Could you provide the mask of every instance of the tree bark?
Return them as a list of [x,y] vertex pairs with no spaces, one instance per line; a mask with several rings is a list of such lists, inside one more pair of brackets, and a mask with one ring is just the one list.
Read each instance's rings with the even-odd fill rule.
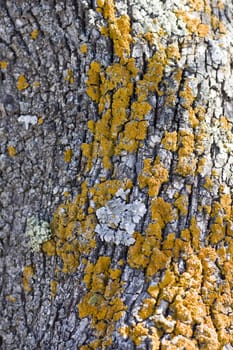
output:
[[232,128],[233,116],[233,6],[231,2],[216,0],[153,0],[119,1],[107,0],[0,1],[0,164],[1,322],[1,349],[55,349],[163,349],[233,349],[233,280],[231,270],[233,266],[232,156],[233,146]]

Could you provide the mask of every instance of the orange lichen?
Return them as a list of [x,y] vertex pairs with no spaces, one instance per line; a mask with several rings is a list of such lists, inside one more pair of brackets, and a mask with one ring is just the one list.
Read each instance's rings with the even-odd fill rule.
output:
[[174,203],[175,207],[177,207],[178,208],[181,215],[187,215],[188,213],[188,200],[187,196],[183,195],[180,195],[176,200]]
[[31,281],[34,275],[35,271],[33,266],[29,265],[28,265],[24,267],[22,281],[24,291],[28,293],[32,291]]
[[103,207],[106,203],[107,202],[112,199],[112,198],[120,188],[124,189],[124,190],[132,188],[132,183],[129,179],[124,182],[120,180],[103,180],[103,181],[96,185],[90,189],[90,197],[93,201],[94,208],[99,209],[97,208]]
[[[80,318],[91,317],[91,326],[96,330],[101,348],[105,348],[107,344],[106,342],[108,339],[108,344],[111,344],[111,334],[114,328],[113,324],[120,319],[127,308],[126,307],[120,298],[120,294],[122,287],[120,280],[121,276],[121,270],[117,269],[110,269],[111,262],[111,258],[107,256],[99,256],[95,264],[88,262],[84,272],[84,281],[88,290],[87,292],[78,305],[79,314]],[[106,338],[103,338],[104,334]]]
[[194,16],[190,13],[187,12],[189,11],[178,10],[176,13],[177,17],[182,19],[182,20],[186,25],[186,27],[190,34],[194,34],[193,33],[197,34],[198,33],[197,30],[198,26],[201,22],[201,19],[195,16]]
[[161,142],[164,148],[170,151],[175,152],[177,149],[177,133],[176,131],[172,132],[169,132],[165,131],[165,135]]
[[150,343],[150,348],[151,350],[155,350],[159,349],[160,343],[160,335],[158,329],[155,327],[150,327],[150,329],[148,329],[145,323],[141,322],[136,324],[136,325],[132,327],[128,327],[126,326],[122,327],[118,330],[121,335],[125,338],[129,338],[133,341],[136,346],[139,346],[143,340],[145,338],[149,339]]
[[130,44],[132,40],[132,38],[130,34],[130,21],[129,16],[125,15],[123,15],[119,18],[114,18],[114,22],[109,24],[109,35],[112,40],[113,40],[115,53],[118,57],[120,57],[122,63],[125,63],[129,57],[130,53]]
[[[197,104],[195,81],[184,77],[182,67],[175,68],[170,72],[171,84],[166,84],[166,67],[174,67],[181,57],[182,48],[189,47],[191,36],[203,43],[205,36],[214,35],[213,28],[217,32],[223,31],[216,19],[212,19],[212,30],[201,21],[206,17],[198,15],[197,10],[209,15],[208,1],[192,0],[187,5],[188,10],[177,11],[176,16],[185,22],[190,35],[186,36],[183,46],[175,43],[163,46],[164,32],[160,29],[161,40],[154,34],[142,35],[137,40],[157,40],[155,52],[148,60],[145,71],[138,69],[138,61],[130,57],[133,41],[128,15],[117,17],[113,0],[97,0],[99,16],[103,15],[107,25],[100,31],[112,40],[114,56],[113,63],[107,67],[95,61],[91,62],[87,75],[87,94],[95,104],[96,112],[87,123],[90,143],[82,145],[84,171],[89,172],[98,159],[110,178],[103,178],[103,171],[96,179],[92,188],[86,182],[82,184],[79,195],[72,201],[68,195],[55,213],[52,222],[52,240],[43,243],[43,251],[50,256],[57,255],[62,261],[62,273],[73,273],[79,267],[86,288],[78,305],[79,318],[89,318],[92,334],[80,350],[111,348],[116,330],[116,321],[120,320],[127,308],[120,296],[125,292],[122,280],[122,267],[128,266],[132,269],[140,269],[140,273],[148,287],[147,294],[133,310],[134,318],[130,326],[125,326],[118,330],[123,337],[132,340],[137,348],[145,339],[150,349],[197,349],[200,345],[204,349],[219,349],[232,342],[232,297],[233,279],[231,275],[233,250],[233,213],[230,189],[219,186],[218,172],[206,175],[209,129],[206,107]],[[176,131],[165,131],[157,152],[161,157],[143,159],[143,170],[135,180],[141,192],[148,193],[148,224],[142,231],[133,233],[135,243],[128,248],[126,261],[117,262],[110,257],[92,253],[97,243],[95,239],[96,211],[113,198],[118,190],[133,187],[133,182],[118,180],[113,156],[118,159],[128,153],[137,152],[147,137],[148,120],[153,113],[150,97],[163,94],[166,107],[175,107],[178,102],[187,120],[187,131],[179,124]],[[226,132],[226,142],[230,141],[231,125],[230,120],[222,116],[215,122],[221,132]],[[209,195],[192,202],[197,177],[200,191],[208,189]],[[205,215],[208,229],[201,224],[201,215]],[[177,182],[169,181],[170,172],[177,176]],[[181,174],[181,188],[176,185],[179,180]],[[86,48],[80,47],[80,52],[85,53]],[[216,186],[220,197],[216,200]],[[173,157],[171,168],[168,160]],[[129,193],[127,201],[132,199]],[[192,209],[192,216],[187,215]]]
[[224,10],[225,6],[225,5],[222,0],[218,0],[217,4],[218,8]]
[[8,153],[10,157],[15,157],[17,153],[15,147],[11,145],[7,147]]
[[168,264],[170,260],[170,258],[166,253],[161,250],[157,249],[159,248],[154,248],[152,252],[152,254],[150,258],[149,263],[146,270],[146,275],[149,277],[151,277],[155,275],[158,271],[165,268]]
[[221,20],[217,17],[213,15],[211,17],[211,25],[214,30],[218,30],[220,34],[226,34],[227,30],[225,26]]
[[147,40],[149,44],[153,44],[155,39],[154,34],[152,32],[148,32],[146,33],[145,33],[143,37],[146,39],[144,40]]
[[176,219],[176,214],[175,216],[174,211],[171,204],[167,202],[165,202],[163,198],[155,198],[157,199],[153,199],[151,203],[151,213],[152,219],[156,221],[160,226],[162,228],[164,228],[167,223],[171,221]]
[[89,69],[88,73],[87,88],[87,93],[88,95],[93,101],[98,102],[100,95],[99,89],[100,77],[100,64],[97,62],[92,62]]
[[54,214],[51,224],[53,238],[49,241],[43,244],[43,251],[50,256],[56,255],[60,257],[63,263],[62,271],[65,273],[71,273],[78,269],[80,254],[87,254],[94,248],[96,243],[94,237],[94,229],[96,225],[96,218],[94,214],[86,214],[84,210],[87,199],[87,186],[85,182],[81,185],[81,191],[71,203],[67,198],[67,202],[59,206]]
[[129,332],[129,336],[135,344],[137,347],[142,341],[143,337],[144,337],[148,336],[149,332],[148,328],[143,325],[143,323],[137,323]]
[[17,83],[17,88],[19,91],[27,89],[29,86],[29,84],[25,76],[24,75],[20,75],[18,78]]
[[138,178],[140,188],[144,188],[144,187],[148,186],[148,192],[149,196],[154,196],[158,195],[159,190],[162,184],[168,181],[168,170],[163,166],[158,158],[155,159],[154,163],[151,164],[151,158],[150,160],[149,158],[144,160],[144,165],[142,173]]
[[160,45],[159,49],[148,61],[148,68],[146,73],[143,78],[143,80],[138,81],[136,92],[138,96],[138,101],[140,102],[145,101],[147,97],[149,92],[157,91],[156,92],[157,94],[162,95],[162,91],[158,88],[162,80],[164,74],[164,70],[167,64],[168,64],[168,60],[166,52],[166,50]]
[[[146,238],[139,233],[135,233],[134,235],[135,241],[134,245],[130,246],[128,254],[128,262],[130,266],[134,268],[138,268],[142,267],[145,268],[148,264],[149,258],[147,254],[147,257],[145,253],[143,250],[143,246]],[[151,247],[149,245],[149,251],[151,251]]]
[[[98,111],[102,114],[102,118],[95,122],[93,120],[88,123],[89,130],[94,134],[94,141],[88,145],[83,145],[83,153],[88,159],[88,169],[93,162],[92,155],[97,154],[103,158],[103,166],[108,169],[112,167],[111,158],[114,154],[120,154],[124,150],[128,152],[134,152],[138,149],[140,142],[146,138],[147,130],[147,123],[144,119],[147,113],[151,110],[151,106],[145,101],[138,103],[136,100],[132,105],[131,113],[129,113],[129,107],[130,99],[133,94],[133,85],[131,80],[136,78],[137,71],[134,60],[131,59],[127,61],[127,65],[123,65],[119,63],[115,63],[107,68],[104,72],[100,72],[100,66],[98,70],[98,75],[95,73],[97,69],[95,62],[92,62],[89,71],[89,78],[87,84],[87,92],[94,102],[98,102]],[[97,98],[96,91],[102,97]]]
[[184,130],[183,130],[178,133],[178,145],[180,146],[178,150],[178,161],[177,170],[178,174],[185,176],[191,175],[195,175],[197,160],[194,153],[195,147],[194,136],[191,132]]
[[[175,219],[175,214],[173,209],[170,203],[166,203],[162,198],[157,198],[152,201],[151,208],[151,214],[153,222],[149,225],[146,231],[146,236],[142,236],[139,232],[134,234],[135,244],[129,248],[128,257],[128,262],[131,267],[138,268],[146,268],[146,275],[151,278],[155,273],[162,269],[166,266],[170,259],[171,254],[169,251],[170,246],[168,244],[164,249],[164,250],[160,248],[160,245],[162,237],[162,231],[168,223]],[[172,243],[174,237],[172,234],[171,240]]]
[[181,57],[179,48],[177,43],[173,43],[173,44],[168,45],[166,49],[166,51],[168,59],[171,59],[175,61],[178,61],[180,58]]
[[139,121],[129,121],[125,126],[124,130],[121,134],[121,140],[120,144],[116,147],[116,154],[121,153],[122,150],[125,150],[129,152],[135,152],[138,148],[139,143],[138,142],[145,139],[146,138],[147,130],[147,124],[149,124],[145,121],[137,122]]
[[210,31],[210,29],[208,25],[206,24],[205,24],[202,23],[198,25],[197,30],[200,37],[203,38],[207,36]]
[[99,1],[98,4],[99,8],[103,11],[103,16],[108,22],[107,32],[110,37],[113,41],[114,47],[114,54],[120,58],[121,63],[126,63],[130,55],[130,45],[132,41],[132,38],[130,33],[131,29],[130,24],[130,20],[128,15],[123,15],[119,17],[116,17],[115,10],[115,6],[113,0],[108,0],[107,2]]
[[66,163],[70,163],[73,155],[73,153],[72,149],[68,148],[64,151],[64,160]]
[[195,98],[193,91],[190,85],[191,81],[188,79],[186,79],[184,84],[183,89],[180,93],[180,95],[182,99],[181,104],[185,109],[189,109],[193,102]]
[[200,246],[200,228],[199,228],[196,220],[195,217],[192,217],[191,219],[190,226],[189,231],[190,229],[191,236],[192,246],[194,250],[194,251],[198,251]]

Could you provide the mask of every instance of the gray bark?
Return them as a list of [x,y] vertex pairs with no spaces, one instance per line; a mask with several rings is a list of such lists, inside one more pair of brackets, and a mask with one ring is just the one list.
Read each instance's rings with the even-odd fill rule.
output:
[[[93,61],[100,62],[102,75],[111,64],[121,61],[114,51],[114,40],[100,33],[100,27],[108,22],[96,9],[96,2],[87,0],[45,1],[0,1],[0,62],[8,62],[0,70],[0,175],[1,309],[0,331],[3,350],[26,349],[67,350],[79,349],[83,346],[92,349],[90,343],[98,338],[98,333],[91,324],[90,317],[80,317],[78,306],[89,289],[84,281],[84,257],[94,264],[100,256],[111,256],[112,268],[116,268],[119,261],[123,259],[121,299],[127,307],[122,318],[115,323],[112,333],[100,337],[113,339],[107,349],[173,349],[172,339],[180,333],[174,327],[180,316],[175,315],[173,301],[156,299],[154,315],[164,315],[166,326],[154,316],[144,321],[150,335],[143,334],[138,344],[131,335],[123,337],[117,329],[126,326],[132,327],[141,322],[138,312],[145,298],[149,298],[148,287],[163,280],[166,271],[172,263],[162,268],[148,279],[142,266],[133,268],[129,263],[129,252],[133,242],[127,243],[125,237],[116,245],[111,237],[107,242],[106,233],[113,221],[100,218],[110,208],[95,212],[99,225],[96,231],[96,247],[89,252],[80,253],[80,264],[73,273],[62,273],[63,262],[59,255],[49,256],[41,249],[35,252],[30,245],[30,238],[25,234],[28,218],[33,217],[50,223],[58,206],[68,200],[63,192],[68,192],[72,201],[80,191],[82,182],[86,181],[89,189],[103,179],[124,181],[129,178],[133,184],[128,198],[127,219],[131,223],[134,213],[143,210],[132,229],[145,235],[147,226],[152,222],[150,209],[153,198],[148,193],[148,186],[139,186],[139,178],[143,171],[143,161],[149,157],[153,162],[158,156],[168,173],[168,181],[162,181],[154,198],[158,197],[172,204],[178,215],[162,229],[162,243],[173,231],[179,239],[183,230],[190,229],[194,217],[200,231],[198,240],[200,245],[194,255],[201,259],[199,253],[200,247],[212,247],[218,255],[218,249],[230,243],[224,237],[215,243],[211,226],[216,218],[203,208],[208,206],[213,214],[213,204],[220,201],[220,186],[225,185],[231,197],[232,186],[233,144],[231,136],[233,105],[232,60],[233,9],[231,3],[221,7],[217,1],[208,1],[211,13],[198,10],[198,16],[211,27],[212,37],[192,32],[188,34],[177,24],[164,39],[164,47],[176,42],[181,58],[168,61],[158,88],[146,96],[152,109],[147,116],[147,135],[135,152],[112,156],[112,168],[104,169],[101,155],[96,157],[94,165],[88,170],[87,159],[82,153],[82,143],[90,144],[94,137],[88,128],[88,120],[101,120],[97,104],[86,93],[89,67]],[[206,326],[209,321],[196,321],[191,324],[190,349],[233,349],[232,322],[229,315],[233,311],[231,295],[227,305],[229,322],[228,331],[232,339],[221,338],[214,314],[214,302],[209,305],[200,286],[200,295],[210,310],[205,317],[211,320],[211,335],[204,338],[199,328]],[[186,161],[198,168],[201,158],[207,159],[204,170],[181,174],[179,170],[180,149],[185,147],[183,137],[174,152],[165,148],[162,142],[166,132],[183,131],[194,136],[194,149],[188,153]],[[140,72],[138,80],[143,78],[149,70],[148,61],[159,48],[143,39],[131,43],[131,53]],[[126,1],[118,2],[118,17],[125,12],[130,16],[132,33],[136,36],[143,26],[135,12],[138,7],[142,18],[157,17],[148,10],[149,3]],[[213,263],[214,274],[219,274],[213,282],[216,292],[228,279],[225,265],[217,259]],[[204,106],[204,121],[195,113],[200,125],[190,127],[187,114],[199,106]],[[188,257],[172,258],[179,268],[179,279],[188,269]],[[29,282],[29,291],[22,283],[25,266],[33,266],[34,273]],[[160,1],[166,23],[174,12],[174,1],[170,11],[168,1]],[[187,198],[185,215],[181,212],[174,196],[176,192]],[[221,36],[221,30],[210,25],[212,15],[225,25],[227,33]],[[188,97],[182,95],[188,80],[192,91],[191,105],[186,106]],[[155,344],[149,331],[155,328],[159,330],[160,346]],[[174,75],[179,64],[182,72],[181,80],[175,85]],[[124,200],[120,199],[115,202],[122,219],[127,209],[119,209]],[[233,223],[224,211],[222,226],[227,227]],[[51,283],[55,279],[58,285],[55,297],[51,295]],[[68,148],[72,150],[71,162],[64,161],[64,154]],[[170,93],[175,97],[175,103],[168,107],[166,99]],[[17,88],[20,76],[24,76],[26,80],[24,88]],[[221,129],[223,121],[222,116],[226,116],[230,130]],[[214,184],[210,191],[206,184],[209,176]],[[127,222],[117,223],[123,233]],[[88,50],[85,55],[81,49],[83,44],[87,44]],[[131,97],[131,105],[138,97],[135,92]],[[108,234],[117,237],[117,227]],[[202,284],[208,273],[201,272]],[[96,349],[105,348],[101,340]],[[195,243],[191,233],[191,245],[194,250]],[[161,26],[168,30],[161,17]],[[232,259],[231,253],[227,251],[230,263]],[[211,177],[214,169],[218,176]]]

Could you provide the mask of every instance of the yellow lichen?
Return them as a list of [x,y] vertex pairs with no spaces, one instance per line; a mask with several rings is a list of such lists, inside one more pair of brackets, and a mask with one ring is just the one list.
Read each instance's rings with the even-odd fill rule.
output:
[[42,248],[43,252],[47,254],[49,256],[54,256],[56,253],[56,246],[54,240],[49,240],[47,241],[42,244]]
[[29,84],[25,76],[24,75],[20,75],[18,78],[17,83],[17,88],[19,91],[27,89],[29,86]]
[[[131,39],[129,18],[124,15],[118,18],[116,17],[114,4],[113,0],[108,2],[100,3],[99,7],[108,23],[108,30],[104,33],[109,35],[113,42],[114,52],[120,59],[120,63],[115,63],[105,69],[101,69],[100,65],[96,62],[91,63],[88,74],[87,89],[87,93],[92,100],[98,103],[98,110],[102,118],[96,122],[92,122],[90,129],[93,134],[93,141],[88,145],[83,145],[83,153],[87,159],[88,170],[94,162],[93,155],[97,155],[102,158],[104,167],[110,170],[112,166],[111,161],[112,156],[121,154],[123,151],[132,152],[136,152],[140,145],[147,135],[147,121],[144,119],[151,109],[151,107],[147,100],[149,93],[155,92],[161,94],[159,85],[162,81],[164,74],[164,70],[170,59],[177,61],[180,56],[179,50],[177,44],[171,44],[167,49],[160,45],[158,49],[148,62],[148,68],[146,72],[140,80],[136,79],[138,71],[135,65],[135,60],[130,57],[130,47]],[[131,112],[129,109],[130,100],[134,92],[133,87],[133,81],[136,85],[136,101],[132,101]]]
[[6,61],[0,61],[0,69],[7,69],[8,66],[8,62]]
[[105,0],[97,0],[97,7],[98,5],[101,9],[104,5],[105,3]]
[[132,40],[132,38],[130,34],[130,21],[129,16],[125,15],[123,15],[119,18],[114,18],[114,22],[113,23],[109,22],[109,35],[112,40],[113,40],[115,53],[118,57],[120,57],[122,63],[125,63],[129,57],[130,53],[130,44]]
[[143,78],[143,80],[140,80],[137,85],[136,91],[138,96],[138,101],[141,102],[141,101],[145,101],[147,97],[149,92],[151,92],[155,91],[160,95],[162,94],[161,89],[160,91],[159,86],[162,80],[164,74],[164,70],[165,68],[168,63],[168,60],[167,56],[166,51],[160,44],[159,50],[149,59],[148,64],[148,68],[146,73]]
[[222,0],[218,0],[217,5],[218,8],[224,10],[225,6],[224,2]]
[[208,175],[205,179],[204,187],[209,190],[211,190],[213,185],[213,183],[210,177]]
[[42,125],[44,122],[44,121],[43,117],[39,117],[38,120],[38,125]]
[[6,298],[7,301],[14,303],[16,302],[16,297],[15,297],[12,295],[7,295]]
[[8,153],[10,157],[15,157],[17,153],[15,147],[12,145],[11,145],[7,147]]
[[74,82],[74,77],[73,72],[71,68],[68,68],[66,74],[64,78],[68,83],[73,84]]
[[173,43],[173,44],[168,45],[166,49],[167,56],[168,58],[173,60],[178,61],[180,58],[181,57],[179,48],[177,43]]
[[40,86],[40,82],[38,81],[34,81],[33,84],[34,89],[35,88],[39,88]]
[[82,54],[86,54],[88,52],[88,48],[87,44],[84,44],[80,45],[80,50]]
[[187,242],[189,242],[191,237],[190,232],[190,230],[189,229],[186,229],[182,230],[180,235],[181,239]]
[[73,155],[73,153],[72,149],[68,148],[67,148],[64,153],[64,160],[66,163],[70,163]]
[[205,166],[206,164],[206,158],[201,158],[198,162],[197,173],[202,174]]
[[190,34],[198,34],[198,33],[197,29],[199,24],[201,23],[201,19],[195,16],[194,16],[187,11],[179,10],[176,13],[177,17],[182,19],[182,20],[186,25],[186,27]]
[[31,33],[30,35],[31,39],[35,40],[35,38],[36,40],[39,34],[39,30],[38,29],[34,29]]
[[52,298],[54,298],[56,294],[57,290],[57,284],[58,284],[56,280],[52,280],[50,283],[50,287],[51,293]]
[[28,265],[24,267],[22,281],[24,291],[28,293],[32,291],[31,281],[34,275],[35,271],[34,272],[34,267],[30,265]]
[[218,30],[220,34],[226,34],[227,31],[225,26],[221,20],[217,17],[213,15],[211,17],[211,25],[214,30]]

